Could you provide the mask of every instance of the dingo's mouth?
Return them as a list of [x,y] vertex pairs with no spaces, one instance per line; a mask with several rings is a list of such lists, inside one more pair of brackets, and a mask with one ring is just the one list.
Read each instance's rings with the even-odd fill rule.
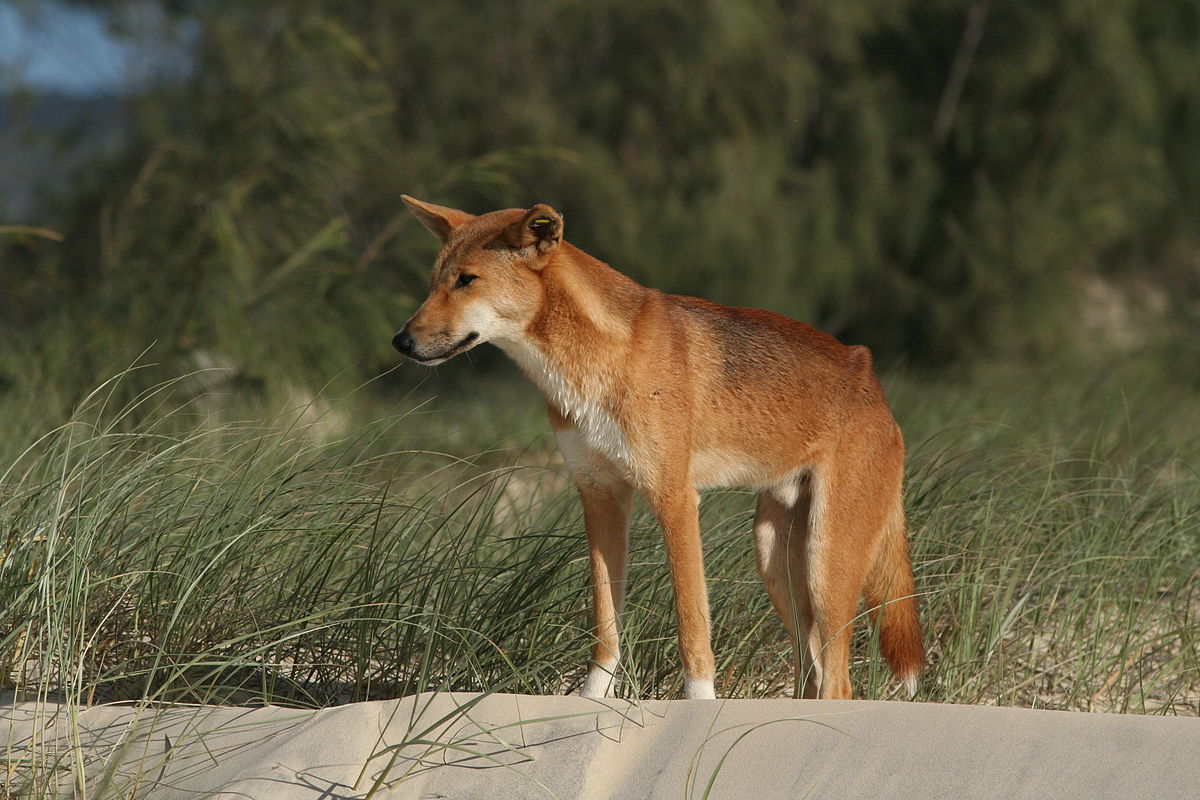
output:
[[468,349],[479,339],[479,332],[472,332],[456,344],[440,355],[426,357],[413,354],[409,354],[409,358],[420,363],[428,365],[434,365],[443,362]]

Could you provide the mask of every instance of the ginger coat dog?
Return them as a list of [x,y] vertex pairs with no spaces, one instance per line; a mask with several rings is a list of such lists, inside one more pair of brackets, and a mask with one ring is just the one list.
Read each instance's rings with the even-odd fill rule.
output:
[[489,340],[504,350],[544,392],[557,442],[582,499],[591,562],[595,643],[583,695],[610,695],[618,661],[632,492],[640,491],[662,525],[673,588],[687,699],[714,698],[714,662],[698,515],[698,488],[744,486],[759,490],[754,528],[758,567],[775,608],[792,637],[798,690],[806,697],[850,698],[849,641],[861,596],[880,626],[882,651],[894,673],[913,691],[924,660],[902,503],[903,441],[864,347],[843,345],[824,332],[769,311],[730,307],[646,288],[563,240],[563,217],[546,204],[475,215],[403,197],[410,210],[443,244],[432,271],[430,295],[392,341],[397,350],[413,360],[433,366]]

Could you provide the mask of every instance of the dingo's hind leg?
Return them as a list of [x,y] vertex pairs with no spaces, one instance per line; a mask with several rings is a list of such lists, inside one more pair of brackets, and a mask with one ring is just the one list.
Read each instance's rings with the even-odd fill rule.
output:
[[789,479],[778,486],[759,493],[754,524],[754,530],[758,568],[774,607],[791,637],[794,669],[794,693],[796,697],[815,698],[820,684],[820,663],[811,645],[819,644],[812,625],[812,610],[808,587],[806,552],[809,529],[810,486],[807,474]]
[[876,561],[884,535],[894,518],[903,476],[903,445],[892,419],[866,414],[847,423],[843,436],[823,463],[814,468],[810,514],[810,534],[807,547],[808,583],[813,612],[813,622],[819,635],[819,660],[822,666],[819,694],[822,699],[851,698],[849,671],[850,643],[859,602],[870,570]]

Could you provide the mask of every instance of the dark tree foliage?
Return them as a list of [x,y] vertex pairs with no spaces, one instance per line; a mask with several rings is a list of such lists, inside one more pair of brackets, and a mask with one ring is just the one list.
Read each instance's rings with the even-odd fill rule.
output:
[[1183,313],[1196,314],[1200,230],[1200,9],[1187,0],[864,0],[742,0],[434,2],[172,2],[172,12],[200,24],[190,78],[134,98],[138,132],[120,158],[93,168],[61,210],[62,246],[0,238],[2,327],[57,326],[65,315],[96,365],[156,343],[177,358],[208,358],[269,380],[369,375],[391,361],[387,340],[420,296],[434,243],[401,209],[400,192],[475,211],[549,201],[566,214],[568,238],[650,286],[781,311],[875,348],[879,357],[934,365],[969,357],[1053,353],[1077,332],[1088,278],[1156,289]]

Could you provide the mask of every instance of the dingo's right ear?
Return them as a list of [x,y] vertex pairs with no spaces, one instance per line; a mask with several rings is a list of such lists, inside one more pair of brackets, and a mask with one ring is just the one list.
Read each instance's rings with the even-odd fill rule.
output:
[[423,226],[440,239],[443,244],[447,242],[454,229],[463,223],[473,218],[471,214],[458,210],[421,201],[407,195],[402,195],[401,199]]
[[548,204],[538,203],[528,210],[521,220],[510,225],[499,235],[510,247],[521,248],[536,247],[537,252],[544,254],[558,245],[563,239],[563,216]]

